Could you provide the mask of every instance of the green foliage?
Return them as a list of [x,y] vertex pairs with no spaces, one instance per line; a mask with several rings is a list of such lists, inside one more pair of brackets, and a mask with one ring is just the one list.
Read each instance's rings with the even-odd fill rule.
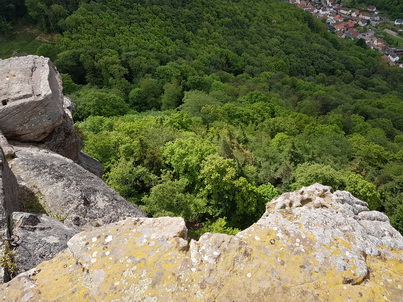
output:
[[35,39],[37,35],[27,32],[22,32],[17,35],[13,35],[11,32],[9,35],[2,36],[0,32],[0,58],[8,58],[20,53],[37,54],[37,48],[44,44],[44,42],[39,41]]
[[75,83],[74,82],[69,74],[63,74],[63,73],[61,74],[63,85],[63,93],[67,95],[68,95],[72,94],[76,92],[80,89],[80,85],[78,85]]
[[240,229],[230,227],[226,226],[229,224],[228,223],[225,216],[214,221],[208,221],[204,223],[203,227],[196,231],[193,237],[198,237],[203,234],[208,232],[213,233],[219,233],[223,234],[234,235],[241,231]]
[[124,158],[120,158],[120,160],[112,167],[110,171],[106,176],[107,184],[120,193],[122,196],[135,203],[139,203],[144,194],[149,192],[151,188],[158,184],[159,178],[155,175],[151,173],[148,169],[139,165],[135,165],[134,160],[127,160]]
[[80,90],[77,94],[73,96],[75,102],[77,106],[76,110],[74,113],[74,118],[79,121],[81,121],[90,116],[105,116],[105,117],[121,115],[125,114],[128,110],[128,106],[121,97],[116,94],[112,92],[106,92],[95,89],[86,89],[84,90]]
[[395,210],[393,214],[391,215],[390,220],[391,223],[393,227],[397,229],[400,233],[403,233],[403,205],[400,204]]
[[183,100],[183,104],[180,106],[180,110],[192,116],[202,117],[206,121],[208,118],[202,110],[204,106],[213,105],[219,105],[220,103],[212,96],[204,92],[200,91],[190,91],[185,93]]
[[78,4],[76,0],[58,0],[54,1],[44,0],[25,0],[26,7],[29,17],[39,23],[43,30],[54,31],[60,31],[63,26],[63,20],[72,12],[76,9]]
[[[380,53],[365,47],[361,42],[343,40],[328,32],[324,24],[307,13],[282,1],[217,1],[206,3],[202,1],[108,1],[80,1],[76,10],[66,18],[62,16],[56,25],[64,31],[54,46],[43,46],[39,51],[55,56],[58,69],[65,74],[65,92],[70,94],[77,103],[76,117],[82,121],[77,125],[85,140],[85,151],[102,161],[106,171],[105,180],[128,199],[140,204],[151,215],[182,215],[195,229],[231,232],[232,228],[243,228],[256,221],[264,211],[265,204],[282,192],[319,182],[347,191],[368,202],[371,208],[381,210],[388,214],[395,225],[400,225],[400,215],[394,211],[400,208],[402,197],[401,165],[403,158],[403,69],[387,67],[380,62]],[[48,27],[55,23],[48,12],[37,18]],[[46,0],[30,0],[38,4]]]
[[161,106],[159,98],[162,92],[162,89],[160,85],[157,80],[150,78],[144,78],[139,83],[139,87],[132,89],[129,94],[129,105],[134,109],[138,111],[143,111],[153,109],[160,109]]
[[265,203],[272,201],[272,200],[280,195],[278,191],[271,183],[266,183],[268,184],[263,184],[258,187],[257,188],[258,193],[263,197]]
[[163,155],[167,164],[171,166],[176,174],[180,177],[187,178],[191,185],[196,184],[198,179],[203,160],[209,155],[215,153],[217,148],[209,141],[193,137],[183,139],[179,139],[173,142],[167,143],[164,149]]
[[292,189],[296,190],[301,188],[303,186],[307,186],[316,183],[322,183],[320,184],[331,186],[335,189],[342,189],[344,185],[344,180],[342,174],[334,169],[330,166],[321,164],[303,163],[296,168],[293,174],[295,180],[292,185]]
[[348,191],[358,198],[368,203],[371,210],[378,210],[381,204],[380,195],[377,190],[375,185],[365,180],[363,176],[347,171],[338,171],[329,166],[318,164],[305,163],[298,166],[294,173],[295,181],[292,185],[293,189],[298,189],[303,186],[307,186],[315,183],[319,183],[331,186],[335,189]]
[[344,183],[343,189],[352,193],[356,197],[368,203],[370,210],[379,210],[381,204],[380,195],[377,190],[375,185],[365,180],[361,175],[349,172],[345,174]]
[[207,206],[207,200],[195,196],[186,192],[189,184],[186,179],[183,178],[178,180],[169,180],[152,188],[150,195],[142,200],[143,204],[142,209],[148,213],[156,217],[165,216],[180,216],[189,221],[195,221],[202,215],[210,211]]

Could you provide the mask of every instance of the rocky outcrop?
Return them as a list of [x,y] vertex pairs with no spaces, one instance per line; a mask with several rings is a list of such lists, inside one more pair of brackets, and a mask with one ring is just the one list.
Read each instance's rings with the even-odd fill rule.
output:
[[365,203],[342,191],[333,192],[330,187],[314,185],[292,193],[285,194],[268,204],[266,212],[258,222],[234,236],[206,233],[197,241],[187,241],[185,222],[180,218],[131,218],[75,235],[68,243],[68,248],[53,259],[43,263],[0,287],[2,301],[269,301],[403,301],[403,237],[391,227],[385,215],[369,211]]
[[8,218],[12,212],[18,210],[19,206],[17,202],[17,195],[18,185],[15,177],[10,170],[7,162],[1,148],[0,149],[0,283],[9,280],[9,273],[8,269],[12,264],[12,260],[9,254],[9,247],[11,238],[8,227]]
[[[0,144],[4,149],[7,156],[13,156],[12,152],[7,141],[12,145],[25,143],[32,144],[52,151],[78,162],[80,153],[83,146],[81,139],[75,132],[71,113],[74,109],[74,103],[62,94],[62,83],[61,78],[55,67],[48,58],[28,55],[0,61],[0,97],[0,131],[4,135],[0,135]],[[94,160],[93,165],[97,164],[97,170],[102,170],[102,165]]]
[[99,161],[95,159],[83,152],[79,152],[78,159],[77,163],[85,169],[90,172],[99,177],[100,177],[104,174],[103,168]]
[[127,217],[145,217],[144,213],[135,205],[126,201],[102,181],[102,164],[82,152],[82,141],[75,131],[72,116],[75,104],[62,94],[61,78],[54,65],[47,58],[29,55],[0,61],[0,148],[0,283],[7,281],[17,273],[31,268],[45,260],[49,260],[66,247],[66,241],[79,231],[118,221]]
[[[38,197],[38,201],[48,215],[63,221],[68,226],[78,229],[88,226],[98,226],[121,220],[127,217],[144,217],[145,215],[137,206],[125,200],[113,190],[106,185],[100,178],[89,172],[71,160],[58,154],[34,146],[28,147],[15,146],[16,158],[10,162],[11,169],[17,177],[21,186],[27,188],[32,191],[34,195]],[[24,204],[25,200],[20,202]]]
[[48,58],[32,56],[21,57],[4,60],[0,60],[0,68],[1,72],[0,77],[0,129],[7,138],[22,141],[42,141],[58,126],[62,123],[64,114],[63,105],[62,87],[60,79],[55,68]]
[[4,154],[6,158],[11,158],[15,156],[14,148],[10,145],[5,137],[0,130],[0,147],[3,151]]
[[24,272],[35,267],[43,261],[51,259],[67,247],[67,242],[77,231],[68,227],[59,221],[42,214],[38,214],[18,212],[11,213],[10,226],[11,237],[13,238],[12,248],[14,268],[15,272]]
[[[83,144],[79,136],[76,134],[72,117],[73,104],[69,98],[65,97],[63,99],[63,107],[65,112],[64,114],[62,123],[51,132],[44,141],[46,148],[63,156],[71,159],[78,162],[81,151]],[[102,169],[102,165],[97,161],[97,165]]]

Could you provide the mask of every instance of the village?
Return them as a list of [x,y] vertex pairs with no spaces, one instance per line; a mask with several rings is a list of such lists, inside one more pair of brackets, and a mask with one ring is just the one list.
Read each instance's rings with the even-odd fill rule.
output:
[[[375,6],[367,6],[365,10],[361,11],[345,7],[340,3],[338,3],[334,0],[315,0],[311,1],[297,0],[285,0],[321,19],[325,20],[329,30],[333,32],[338,36],[342,38],[363,39],[368,47],[378,50],[383,53],[382,59],[390,65],[403,68],[403,49],[389,47],[383,38],[378,36],[373,28],[383,22],[391,22],[388,20],[383,19]],[[403,20],[398,19],[393,22],[395,26],[401,26],[403,31]],[[398,37],[397,33],[386,29],[384,31],[393,36]]]

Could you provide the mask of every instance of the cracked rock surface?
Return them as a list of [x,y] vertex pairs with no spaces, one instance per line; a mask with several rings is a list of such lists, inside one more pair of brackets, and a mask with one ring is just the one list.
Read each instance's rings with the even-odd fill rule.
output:
[[197,241],[186,242],[186,227],[182,218],[131,218],[77,234],[68,243],[68,248],[53,259],[43,263],[0,287],[0,300],[5,301],[326,301],[403,301],[403,237],[391,227],[387,218],[381,213],[369,211],[366,204],[344,191],[334,191],[329,187],[316,184],[297,191],[285,194],[268,204],[266,212],[258,222],[234,236],[206,233]]
[[[15,146],[16,157],[10,163],[11,169],[16,176],[21,187],[31,191],[36,198],[35,203],[42,208],[45,213],[62,221],[68,226],[79,230],[86,227],[95,227],[124,219],[128,217],[144,217],[145,213],[136,205],[127,201],[116,192],[105,184],[102,179],[91,173],[69,159],[58,154],[33,146],[29,147]],[[21,204],[33,202],[31,200],[22,200]]]
[[33,268],[43,261],[50,260],[58,253],[67,247],[67,242],[77,231],[68,227],[59,221],[42,214],[38,214],[19,212],[14,212],[11,216],[10,221],[11,227],[12,249],[13,251],[15,268],[17,272],[23,272]]
[[9,168],[8,163],[3,152],[2,148],[0,146],[0,259],[3,259],[2,264],[4,265],[0,265],[0,283],[2,283],[9,280],[9,273],[7,269],[7,266],[4,260],[7,258],[8,250],[7,243],[10,236],[8,225],[8,219],[10,215],[13,211],[19,210],[17,199],[17,194],[18,186],[17,181],[15,177]]
[[6,138],[21,141],[41,141],[47,137],[53,130],[63,122],[64,111],[63,106],[62,86],[60,78],[56,69],[48,58],[33,56],[24,56],[0,61],[0,129]]

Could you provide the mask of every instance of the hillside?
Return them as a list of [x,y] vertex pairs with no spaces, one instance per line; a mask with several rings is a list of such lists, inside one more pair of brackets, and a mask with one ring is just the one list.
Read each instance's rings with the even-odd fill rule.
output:
[[[132,154],[131,160],[108,164],[109,178],[126,194],[139,194],[137,187],[149,181],[157,181],[150,194],[141,199],[149,214],[171,216],[180,211],[183,217],[146,218],[138,206],[125,200],[101,180],[102,165],[81,151],[82,143],[73,125],[72,115],[73,103],[63,95],[60,74],[48,58],[36,56],[23,56],[0,61],[0,150],[0,301],[8,301],[212,301],[264,301],[270,299],[296,301],[306,300],[323,301],[398,301],[402,296],[403,252],[403,236],[390,225],[389,218],[381,212],[371,211],[380,201],[368,182],[348,171],[340,172],[321,166],[323,175],[366,196],[368,203],[355,197],[350,193],[317,183],[272,199],[278,192],[270,182],[256,187],[248,177],[254,173],[252,154],[234,139],[227,143],[216,145],[212,130],[203,125],[203,119],[192,117],[181,112],[165,116],[125,116],[114,120],[101,117],[90,117],[79,126],[81,130],[102,131],[92,138],[100,140],[106,134],[103,130],[112,131],[94,151],[101,152],[113,147],[118,156]],[[264,99],[264,95],[248,94],[249,99],[259,99],[250,105],[266,108],[273,113],[286,111]],[[158,142],[168,141],[161,149],[163,162],[158,162]],[[209,231],[196,240],[197,221],[204,226],[198,232]],[[233,152],[234,158],[219,156],[220,151]],[[158,180],[158,163],[166,167]],[[230,226],[248,224],[242,232]],[[146,165],[133,165],[139,155]],[[245,159],[245,165],[238,167],[240,157]],[[215,128],[216,137],[225,130]],[[264,215],[253,221],[259,211]],[[210,216],[217,220],[202,221]],[[113,142],[126,144],[112,146]],[[149,149],[142,154],[144,145]],[[153,174],[147,170],[154,166]]]
[[272,0],[206,1],[122,1],[60,1],[53,7],[40,0],[30,2],[44,5],[28,5],[27,14],[45,29],[60,32],[55,44],[45,44],[38,49],[38,53],[51,57],[63,75],[65,92],[77,103],[75,118],[85,143],[85,151],[101,161],[106,172],[103,179],[121,194],[153,216],[176,215],[184,217],[191,229],[199,233],[214,228],[230,233],[247,226],[261,216],[261,207],[278,194],[317,182],[348,190],[369,203],[371,208],[385,212],[398,230],[403,231],[402,179],[403,171],[403,69],[388,67],[380,61],[380,53],[366,48],[362,43],[340,39],[328,31],[321,21],[285,2]]

